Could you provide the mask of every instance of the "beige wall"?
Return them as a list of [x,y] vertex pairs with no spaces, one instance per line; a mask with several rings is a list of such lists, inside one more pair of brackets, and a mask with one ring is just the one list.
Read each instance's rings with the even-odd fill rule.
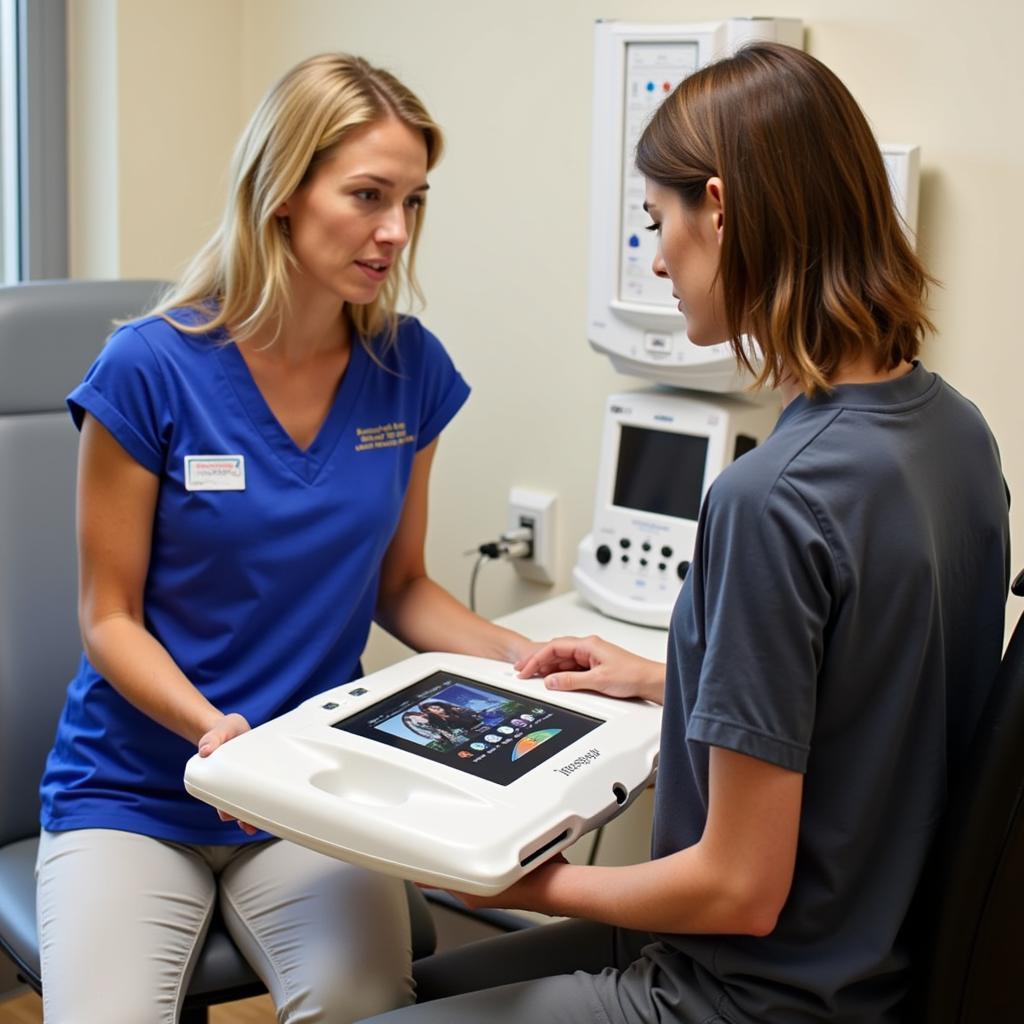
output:
[[174,277],[215,226],[222,210],[227,169],[234,142],[244,122],[239,24],[245,10],[244,0],[177,0],[173,3],[156,3],[151,0],[69,0],[70,239],[72,277]]
[[[78,276],[172,275],[211,230],[221,203],[230,144],[272,78],[306,55],[326,49],[348,49],[390,67],[419,93],[450,134],[448,154],[435,173],[421,263],[429,305],[423,317],[442,337],[474,388],[474,397],[443,438],[434,479],[429,559],[433,575],[464,599],[471,561],[461,553],[502,527],[509,485],[532,485],[560,494],[560,573],[555,591],[518,582],[508,565],[485,565],[478,596],[482,613],[494,616],[569,587],[576,540],[589,528],[602,402],[608,391],[630,385],[587,347],[584,336],[592,21],[601,16],[650,21],[725,17],[739,10],[722,2],[680,4],[653,0],[521,0],[515,6],[490,0],[385,0],[359,5],[319,0],[187,0],[164,4],[125,0],[72,0],[73,18],[98,10],[116,30],[116,105],[112,106],[103,38],[80,16],[71,63],[73,85],[95,94],[115,121],[118,142],[107,179],[96,171],[97,153],[73,145],[73,269]],[[1024,9],[993,0],[968,5],[930,0],[778,0],[771,13],[804,18],[809,49],[836,69],[863,105],[880,138],[923,147],[919,248],[943,285],[933,300],[939,335],[928,347],[925,360],[981,406],[1002,446],[1006,474],[1018,501],[1013,513],[1015,566],[1024,565],[1024,450],[1020,443],[1024,357],[1020,343],[1019,241],[1024,235],[1024,137],[1016,130],[1024,89],[1017,42],[1024,32]],[[79,101],[72,104],[73,140],[101,113]],[[110,207],[115,192],[114,240],[102,240],[94,210]]]

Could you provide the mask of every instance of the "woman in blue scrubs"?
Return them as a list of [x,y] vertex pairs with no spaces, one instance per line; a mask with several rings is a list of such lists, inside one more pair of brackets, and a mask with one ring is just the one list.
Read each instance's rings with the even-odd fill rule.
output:
[[156,311],[119,329],[67,402],[81,433],[78,503],[81,620],[84,648],[44,775],[37,897],[47,1022],[174,1022],[216,902],[239,947],[268,986],[281,1021],[345,1021],[412,1001],[409,928],[404,885],[274,839],[190,799],[182,787],[183,764],[322,691],[360,677],[359,660],[373,619],[413,648],[443,649],[515,661],[532,649],[526,639],[474,616],[427,576],[424,561],[428,482],[438,436],[469,393],[440,342],[415,319],[395,312],[403,290],[416,291],[413,263],[432,168],[441,153],[442,134],[417,98],[391,75],[355,58],[325,54],[294,67],[267,94],[237,146],[227,209],[219,229]]
[[916,358],[929,325],[924,302],[928,279],[896,215],[881,154],[861,110],[836,76],[808,54],[785,47],[759,43],[687,77],[657,110],[638,142],[637,166],[646,178],[646,207],[659,243],[652,270],[670,281],[694,345],[728,342],[746,363],[741,334],[755,336],[763,354],[759,383],[778,388],[785,408],[772,435],[717,476],[703,501],[693,559],[671,619],[667,666],[643,660],[593,638],[557,640],[518,665],[523,676],[542,675],[551,689],[587,689],[664,703],[651,861],[622,867],[575,865],[554,857],[499,896],[466,901],[584,919],[513,934],[420,963],[421,997],[461,994],[386,1014],[377,1024],[509,1024],[539,1020],[560,1024],[891,1024],[904,1021],[911,955],[904,927],[921,869],[1000,661],[1008,580],[1008,502],[996,445],[979,411]]

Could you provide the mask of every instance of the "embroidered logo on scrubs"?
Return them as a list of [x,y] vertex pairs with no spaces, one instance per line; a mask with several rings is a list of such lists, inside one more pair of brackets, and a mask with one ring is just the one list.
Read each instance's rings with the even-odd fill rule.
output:
[[188,455],[184,457],[185,475],[185,486],[187,491],[240,491],[245,489],[245,478],[244,455]]
[[415,442],[415,435],[408,434],[404,420],[403,422],[392,422],[368,428],[356,428],[357,441],[353,450],[359,452],[374,449],[395,447]]

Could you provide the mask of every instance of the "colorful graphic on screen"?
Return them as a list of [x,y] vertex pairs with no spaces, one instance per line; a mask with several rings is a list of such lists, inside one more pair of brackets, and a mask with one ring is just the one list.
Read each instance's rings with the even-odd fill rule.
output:
[[510,758],[514,761],[528,753],[544,742],[559,734],[562,730],[558,728],[552,728],[535,731],[524,736],[517,742]]
[[[472,739],[479,739],[481,733],[497,727],[502,736],[487,739],[487,743],[497,743],[506,735],[516,733],[513,727],[497,725],[510,718],[524,726],[526,722],[513,717],[524,705],[479,688],[449,681],[449,685],[438,689],[428,698],[403,708],[400,714],[374,724],[376,728],[403,739],[442,753],[461,746]],[[483,743],[477,742],[470,745],[473,750],[481,751],[487,748]]]
[[[440,670],[392,694],[357,713],[337,720],[332,727],[412,753],[500,785],[509,785],[602,724],[602,720],[559,706],[533,702],[534,698]],[[543,750],[531,757],[524,756],[543,745]]]

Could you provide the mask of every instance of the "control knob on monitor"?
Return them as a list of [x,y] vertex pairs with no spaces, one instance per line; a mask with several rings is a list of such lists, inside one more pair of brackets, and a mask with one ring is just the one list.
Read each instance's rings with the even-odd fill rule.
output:
[[684,580],[688,571],[690,566],[690,562],[686,560],[681,560],[677,566],[677,573],[680,580]]
[[595,553],[597,560],[600,564],[605,565],[609,563],[612,557],[611,549],[606,545],[602,544],[597,548]]

